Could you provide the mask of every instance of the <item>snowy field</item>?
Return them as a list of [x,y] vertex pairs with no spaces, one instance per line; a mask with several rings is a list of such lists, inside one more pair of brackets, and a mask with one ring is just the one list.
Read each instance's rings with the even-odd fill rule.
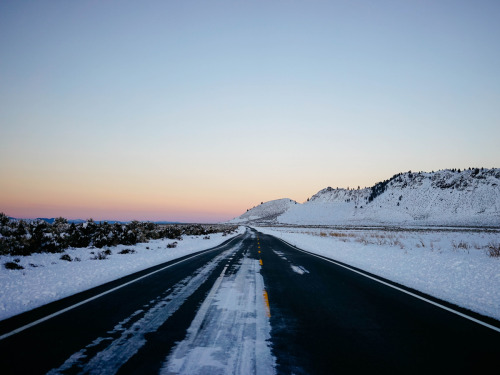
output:
[[267,234],[274,235],[300,248],[359,268],[441,299],[500,320],[500,257],[490,256],[490,249],[500,249],[500,232],[436,229],[421,230],[413,229],[390,230],[378,229],[325,229],[270,227],[259,227],[255,229]]
[[[28,256],[0,256],[0,320],[7,318],[32,309],[133,273],[187,255],[216,246],[246,230],[241,226],[236,233],[224,237],[222,233],[210,234],[209,239],[204,239],[205,236],[184,236],[182,241],[164,239],[131,245],[120,245],[103,249],[89,248],[68,249],[65,253],[67,261],[60,258],[64,254],[35,254]],[[14,262],[25,268],[21,270],[8,270],[3,265],[8,262]],[[176,247],[167,249],[167,245],[177,242]],[[103,252],[109,249],[111,253],[107,255]]]

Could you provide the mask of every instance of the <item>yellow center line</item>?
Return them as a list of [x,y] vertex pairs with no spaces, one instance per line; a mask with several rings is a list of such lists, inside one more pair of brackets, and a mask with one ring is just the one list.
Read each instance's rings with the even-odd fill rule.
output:
[[266,311],[267,317],[271,317],[269,301],[268,295],[266,290],[264,290],[263,293],[263,295],[266,307]]

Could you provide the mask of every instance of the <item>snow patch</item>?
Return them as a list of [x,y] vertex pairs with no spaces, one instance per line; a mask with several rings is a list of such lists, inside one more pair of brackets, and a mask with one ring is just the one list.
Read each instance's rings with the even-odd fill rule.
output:
[[167,359],[160,374],[275,374],[275,359],[271,353],[268,341],[270,337],[270,324],[263,298],[264,284],[262,276],[259,272],[260,267],[258,261],[245,256],[236,274],[226,275],[224,270],[200,308],[188,331],[186,339],[179,343]]
[[292,270],[297,273],[301,275],[302,275],[306,273],[310,273],[304,267],[300,266],[291,265]]

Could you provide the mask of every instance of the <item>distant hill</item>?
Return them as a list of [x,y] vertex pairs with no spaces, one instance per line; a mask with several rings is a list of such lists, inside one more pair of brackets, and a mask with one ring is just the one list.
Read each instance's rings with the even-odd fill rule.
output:
[[295,201],[287,198],[270,201],[260,204],[260,205],[248,210],[248,211],[237,218],[230,221],[230,223],[260,222],[272,223],[276,222],[277,218],[281,215],[285,213],[289,208],[299,204]]
[[[272,223],[316,225],[390,225],[394,224],[433,225],[461,225],[500,226],[500,169],[472,169],[462,171],[456,170],[443,170],[435,172],[400,173],[369,188],[361,189],[335,189],[328,187],[313,195],[308,202],[284,206],[281,213],[269,220],[259,211],[251,210],[231,222],[247,223],[267,222]],[[268,204],[279,200],[265,203],[257,208]]]

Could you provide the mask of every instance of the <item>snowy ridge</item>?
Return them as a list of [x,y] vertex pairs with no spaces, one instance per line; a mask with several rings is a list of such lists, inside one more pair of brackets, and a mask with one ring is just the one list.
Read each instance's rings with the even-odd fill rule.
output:
[[298,204],[297,202],[287,198],[284,198],[263,203],[258,206],[248,210],[247,212],[240,216],[228,222],[231,223],[254,222],[269,222],[267,223],[276,222],[277,217],[284,213],[293,206]]
[[[293,204],[271,221],[284,224],[325,225],[385,225],[389,224],[426,225],[445,225],[500,226],[500,169],[476,169],[462,171],[452,170],[443,170],[435,172],[400,173],[387,180],[376,184],[372,188],[359,189],[327,188],[320,191],[304,204]],[[268,221],[264,215],[259,216],[260,212],[254,212],[251,221]],[[244,213],[236,222],[249,221]]]

